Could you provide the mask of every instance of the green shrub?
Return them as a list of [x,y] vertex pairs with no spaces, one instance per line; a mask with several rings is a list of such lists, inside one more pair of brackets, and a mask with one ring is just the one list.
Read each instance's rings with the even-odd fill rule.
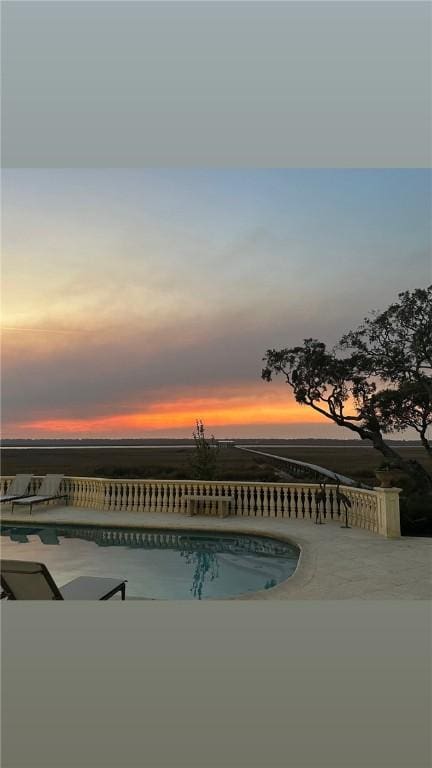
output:
[[192,477],[197,480],[215,480],[217,477],[218,461],[220,450],[220,445],[215,439],[213,435],[209,438],[206,437],[204,423],[197,418],[195,431],[193,432],[194,450],[190,459],[190,469]]

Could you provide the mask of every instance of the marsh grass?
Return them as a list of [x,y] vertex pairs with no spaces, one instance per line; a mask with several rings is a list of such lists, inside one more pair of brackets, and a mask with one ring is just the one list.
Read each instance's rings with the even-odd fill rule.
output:
[[[22,472],[31,472],[36,475],[60,472],[66,475],[120,478],[165,479],[191,479],[190,457],[193,447],[144,449],[122,448],[85,449],[75,448],[16,450],[2,448],[2,475],[7,476]],[[333,447],[277,446],[263,449],[266,452],[316,464],[372,485],[378,485],[374,472],[382,460],[381,455],[371,447]],[[222,448],[219,455],[217,479],[230,481],[281,482],[280,476],[263,458],[234,448]],[[398,448],[404,457],[418,460],[426,464],[428,460],[421,447]]]

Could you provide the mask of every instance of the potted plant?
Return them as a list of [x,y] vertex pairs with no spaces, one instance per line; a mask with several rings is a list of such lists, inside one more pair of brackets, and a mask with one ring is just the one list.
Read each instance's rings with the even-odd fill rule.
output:
[[395,486],[404,474],[395,462],[387,461],[383,461],[375,471],[375,475],[380,482],[381,487],[388,488]]

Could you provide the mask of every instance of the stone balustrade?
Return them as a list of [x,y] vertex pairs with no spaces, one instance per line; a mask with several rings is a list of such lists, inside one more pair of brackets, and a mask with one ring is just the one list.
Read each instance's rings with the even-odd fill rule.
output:
[[[400,537],[399,504],[399,488],[376,488],[372,490],[344,486],[326,485],[324,493],[318,484],[306,483],[258,483],[213,481],[167,480],[125,480],[85,477],[65,477],[60,492],[67,494],[69,506],[114,512],[185,513],[188,496],[231,497],[230,515],[254,518],[298,518],[316,521],[331,519],[345,521],[345,511],[350,526],[362,528],[389,537]],[[0,491],[3,495],[13,478],[4,476],[0,481]],[[43,477],[33,477],[30,493],[37,493]],[[346,508],[343,497],[349,500],[351,506]]]

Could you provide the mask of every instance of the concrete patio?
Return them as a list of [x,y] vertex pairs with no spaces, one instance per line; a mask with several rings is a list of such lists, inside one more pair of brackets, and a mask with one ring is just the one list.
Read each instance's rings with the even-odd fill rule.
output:
[[418,599],[429,600],[432,596],[432,538],[411,538],[388,539],[360,528],[343,529],[339,521],[328,521],[320,526],[304,519],[242,518],[237,516],[220,519],[206,516],[190,518],[179,514],[107,512],[75,507],[49,506],[33,510],[31,517],[27,511],[15,510],[13,515],[8,507],[1,510],[0,519],[2,523],[51,523],[145,528],[209,530],[268,535],[297,544],[301,550],[299,564],[295,573],[289,580],[273,588],[235,599],[277,600],[332,599]]

